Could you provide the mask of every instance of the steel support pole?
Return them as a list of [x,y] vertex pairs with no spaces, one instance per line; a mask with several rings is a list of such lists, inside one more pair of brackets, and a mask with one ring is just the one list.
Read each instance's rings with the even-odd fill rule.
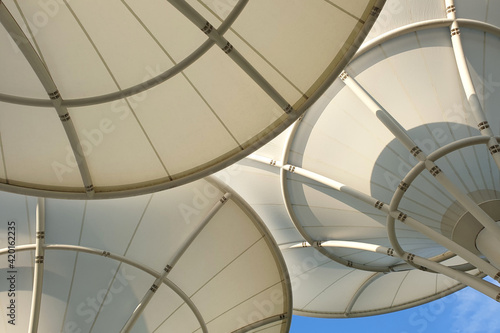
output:
[[[108,94],[84,98],[72,99],[67,99],[63,100],[62,105],[66,107],[80,107],[107,103],[132,96],[148,90],[164,82],[178,74],[187,68],[207,52],[216,42],[209,39],[194,51],[181,61],[169,69],[162,73],[142,83]],[[46,100],[7,95],[0,93],[0,101],[10,103],[29,106],[42,107],[48,107],[52,106],[52,101]],[[241,13],[246,5],[248,4],[249,0],[239,0],[238,2],[230,13],[218,28],[218,32],[222,35],[228,30]],[[25,42],[16,39],[16,42],[20,43]]]
[[[231,193],[225,193],[222,197],[212,208],[203,219],[194,232],[189,237],[167,265],[165,267],[162,273],[154,282],[150,288],[143,297],[141,301],[131,315],[121,331],[123,333],[128,333],[132,329],[136,322],[147,306],[161,285],[161,281],[163,281],[174,267],[175,265],[189,247],[214,216],[218,212],[231,196]],[[203,333],[208,333],[207,327],[202,327]]]
[[35,256],[33,290],[29,326],[28,332],[32,333],[36,333],[38,330],[43,285],[45,246],[45,198],[38,198],[36,210],[36,233]]
[[266,318],[262,320],[249,325],[231,332],[232,333],[245,333],[262,327],[279,321],[282,321],[288,318],[288,314],[281,314]]
[[[161,74],[143,83],[110,94],[86,98],[72,99],[67,99],[63,101],[63,105],[67,107],[77,107],[100,104],[114,101],[123,98],[129,97],[147,90],[167,80],[180,72],[186,68],[207,51],[214,43],[212,40],[207,40],[204,44],[175,66]],[[403,26],[380,35],[366,42],[362,45],[351,59],[352,61],[364,54],[373,48],[387,41],[397,37],[418,31],[451,26],[453,20],[447,19],[433,19],[419,22]],[[41,99],[16,96],[0,93],[0,101],[8,103],[38,107],[48,107],[52,106],[51,101]],[[500,28],[496,26],[477,20],[458,18],[456,20],[460,26],[482,31],[500,37]],[[234,12],[241,9],[237,8],[243,2],[248,2],[248,0],[240,0],[233,10],[228,16],[221,26],[217,30],[222,34],[224,34],[222,27],[227,24],[226,30],[233,23],[239,13]]]
[[49,72],[28,39],[4,4],[0,1],[0,21],[10,35],[16,36],[18,40],[18,46],[24,56],[36,74],[47,93],[60,119],[73,152],[86,191],[87,197],[91,198],[94,194],[94,188],[90,172],[86,158],[75,127],[66,106],[63,106],[63,100],[56,85]]
[[482,106],[480,102],[474,85],[472,80],[463,48],[460,33],[460,29],[459,24],[456,19],[456,9],[454,4],[454,0],[445,0],[446,12],[447,18],[453,21],[450,27],[452,45],[457,65],[460,78],[472,112],[472,114],[482,135],[489,137],[490,139],[488,144],[489,150],[498,168],[500,169],[500,146],[493,133],[487,120]]
[[268,96],[276,102],[285,113],[290,113],[294,111],[292,107],[268,81],[241,55],[228,40],[224,37],[200,14],[184,0],[166,0],[208,36],[212,40],[258,85],[259,85]]
[[349,314],[357,301],[363,292],[374,282],[380,278],[384,276],[384,274],[379,272],[374,274],[365,281],[358,289],[349,302],[346,308],[345,313],[345,317],[349,317]]
[[[43,248],[46,250],[57,250],[81,252],[105,257],[111,259],[127,264],[140,270],[156,278],[162,275],[161,274],[147,266],[130,258],[98,249],[74,245],[52,244],[48,245],[46,244]],[[206,323],[199,310],[191,299],[175,284],[167,278],[164,278],[162,282],[178,295],[186,304],[191,310],[198,321],[203,332],[207,332]],[[29,244],[29,245],[16,246],[16,252],[29,251],[36,250],[36,244]],[[0,255],[8,253],[9,248],[0,249]]]
[[404,217],[403,222],[432,240],[458,255],[491,277],[500,281],[500,272],[493,266],[465,248],[413,218],[399,211],[390,211],[389,205],[350,187],[326,177],[299,167],[287,164],[284,166],[282,162],[273,160],[253,154],[247,158],[261,163],[268,164],[299,174],[307,178],[323,184],[335,190],[349,195],[379,209],[385,213],[390,214],[395,218]]
[[[490,216],[485,212],[468,196],[457,187],[432,160],[429,160],[427,156],[410,137],[405,129],[399,123],[362,88],[360,84],[353,79],[344,71],[340,76],[342,80],[354,93],[377,117],[395,137],[398,140],[402,143],[415,158],[424,163],[425,167],[446,190],[467,210],[486,228],[494,235],[500,243],[500,228]],[[401,182],[398,188],[404,191],[408,190],[409,184]]]
[[[414,219],[399,211],[390,211],[389,205],[336,181],[315,173],[289,164],[285,165],[281,162],[270,159],[253,154],[249,156],[249,159],[265,164],[272,165],[301,175],[307,178],[319,182],[336,190],[347,194],[379,209],[388,214],[394,215],[395,218],[401,217],[403,222],[449,250],[460,256],[474,266],[496,280],[500,280],[500,272],[493,266],[465,248],[442,235]],[[396,252],[403,258],[405,252],[400,246]],[[364,249],[374,252],[379,252],[375,250],[376,245],[372,245],[373,247],[369,249]],[[328,246],[328,243],[321,242],[321,246]],[[352,268],[352,264],[347,266]]]
[[[401,255],[389,248],[373,244],[359,242],[341,241],[325,241],[321,242],[321,246],[338,247],[362,250],[392,256],[398,257],[407,261],[412,262],[421,267],[421,269],[425,271],[430,270],[444,275],[477,290],[500,303],[500,287],[474,276],[454,269],[411,253],[405,252]],[[299,245],[293,247],[299,247]]]

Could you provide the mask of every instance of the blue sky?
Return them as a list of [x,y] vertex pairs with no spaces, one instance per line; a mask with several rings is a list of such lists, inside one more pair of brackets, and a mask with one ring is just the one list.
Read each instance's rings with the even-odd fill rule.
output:
[[389,314],[362,318],[338,319],[325,319],[294,316],[290,333],[316,332],[327,333],[339,332],[402,333],[418,333],[441,332],[466,333],[500,333],[500,304],[470,288],[465,288],[458,292],[433,302],[405,310]]

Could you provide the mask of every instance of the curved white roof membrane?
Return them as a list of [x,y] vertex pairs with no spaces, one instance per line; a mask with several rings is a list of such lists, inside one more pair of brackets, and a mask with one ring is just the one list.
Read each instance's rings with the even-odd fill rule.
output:
[[289,268],[294,288],[294,310],[297,314],[326,317],[366,316],[399,310],[427,302],[450,293],[468,284],[495,299],[500,300],[500,288],[475,278],[481,272],[498,280],[500,267],[495,267],[478,257],[489,253],[479,253],[475,240],[480,230],[487,230],[498,246],[500,230],[494,221],[500,221],[500,150],[498,144],[500,132],[500,92],[500,68],[497,63],[500,52],[500,2],[496,1],[388,1],[367,40],[339,78],[293,127],[266,146],[221,174],[255,209],[267,224],[279,244]]
[[293,1],[241,0],[199,0],[137,1],[26,1],[9,0],[0,2],[0,74],[0,189],[24,194],[67,198],[114,197],[145,193],[179,185],[213,172],[250,153],[274,137],[303,113],[337,76],[363,40],[385,0],[342,1],[306,0]]
[[66,332],[249,332],[284,333],[289,331],[291,316],[291,289],[287,271],[282,257],[266,228],[252,210],[230,189],[211,180],[200,180],[175,189],[137,197],[111,200],[71,201],[56,199],[38,199],[0,192],[1,237],[0,242],[0,270],[3,276],[0,291],[1,316],[0,327],[3,332]]

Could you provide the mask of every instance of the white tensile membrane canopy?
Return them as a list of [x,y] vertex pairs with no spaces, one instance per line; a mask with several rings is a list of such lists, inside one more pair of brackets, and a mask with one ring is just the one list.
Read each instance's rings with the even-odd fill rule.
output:
[[[2,277],[0,292],[0,328],[4,332],[238,332],[284,333],[289,331],[291,316],[291,286],[283,258],[267,229],[250,207],[232,190],[212,179],[198,181],[167,191],[129,198],[104,200],[76,201],[56,199],[42,199],[0,192],[1,237],[0,242],[0,269]],[[9,257],[7,236],[9,231],[15,233],[15,260]]]
[[264,147],[221,174],[227,183],[237,190],[266,222],[281,249],[287,263],[294,288],[294,314],[321,317],[359,317],[396,311],[431,301],[469,285],[496,300],[500,300],[500,287],[478,278],[487,275],[498,281],[500,267],[498,263],[500,207],[499,137],[500,133],[500,67],[497,62],[500,51],[500,1],[387,1],[368,38],[340,77],[295,125]]
[[385,0],[344,1],[304,0],[293,1],[283,0],[213,0],[123,1],[27,1],[7,0],[0,3],[0,181],[0,189],[28,195],[67,198],[106,198],[141,194],[176,186],[212,173],[250,153],[274,137],[299,117],[337,76],[363,40]]

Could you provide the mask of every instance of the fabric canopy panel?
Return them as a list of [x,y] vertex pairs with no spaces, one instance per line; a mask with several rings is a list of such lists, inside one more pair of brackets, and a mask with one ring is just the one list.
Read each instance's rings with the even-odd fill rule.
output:
[[[3,279],[0,295],[2,331],[9,332],[47,332],[252,332],[284,333],[289,331],[291,316],[291,288],[287,271],[280,252],[266,228],[247,204],[230,189],[212,180],[201,180],[167,191],[137,197],[111,200],[71,201],[56,199],[39,199],[0,192],[2,238],[0,242],[2,276],[9,276],[12,280]],[[15,234],[15,238],[6,238],[9,231]],[[9,255],[9,243],[13,251],[15,258]]]
[[[494,222],[500,220],[500,164],[498,142],[500,131],[498,80],[500,73],[498,62],[500,29],[499,2],[477,5],[463,1],[388,1],[370,35],[340,77],[291,129],[220,175],[248,201],[268,225],[284,254],[294,286],[294,310],[296,314],[323,317],[353,317],[379,314],[403,309],[437,299],[461,288],[472,280],[472,286],[498,301],[499,287],[474,278],[484,273],[498,280],[498,269],[486,262],[476,248],[475,238],[483,228],[493,235],[499,232]],[[467,66],[460,59],[460,50],[464,52]],[[471,84],[467,84],[467,75],[471,76]]]
[[[296,223],[308,226],[307,231],[313,233],[317,241],[337,240],[366,243],[388,248],[391,246],[385,227],[384,217],[381,212],[358,201],[352,200],[345,204],[338,201],[335,191],[322,184],[297,175],[292,181],[299,187],[288,187],[286,198],[282,197],[280,171],[277,167],[252,160],[247,158],[218,173],[219,177],[240,193],[266,223],[281,249],[289,271],[293,288],[294,314],[317,317],[339,318],[368,316],[401,310],[431,301],[463,288],[462,284],[448,277],[420,271],[405,264],[403,260],[384,254],[353,248],[322,246],[332,256],[338,256],[345,264],[335,261],[309,246],[290,218],[287,208],[287,201],[294,211],[312,210],[314,214],[294,217]],[[427,258],[444,253],[444,248],[404,225],[398,224],[396,228],[400,242],[406,250]],[[307,188],[309,202],[289,203],[297,195],[302,196],[300,186]],[[275,161],[281,161],[281,154],[274,155],[267,146],[255,154],[268,156]],[[460,258],[453,258],[443,263],[447,265],[457,265],[465,263]],[[363,267],[349,267],[350,263],[363,265]],[[477,274],[477,270],[470,272]]]
[[250,153],[274,137],[302,114],[337,76],[363,40],[385,1],[381,0],[345,1],[302,0],[296,1],[234,0],[187,0],[150,1],[146,4],[137,0],[76,2],[62,1],[23,2],[8,0],[0,3],[0,54],[1,58],[0,107],[1,139],[0,188],[7,191],[39,196],[67,198],[105,198],[142,194],[179,185],[211,173]]

